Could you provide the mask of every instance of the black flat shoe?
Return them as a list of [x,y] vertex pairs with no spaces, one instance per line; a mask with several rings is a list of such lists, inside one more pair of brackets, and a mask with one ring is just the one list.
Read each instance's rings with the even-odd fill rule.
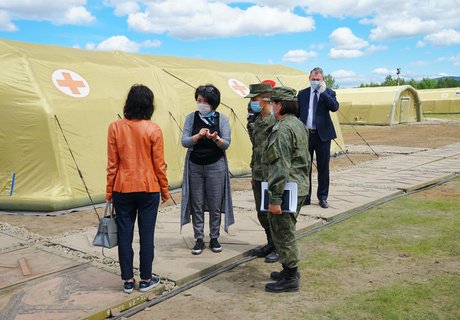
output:
[[320,200],[319,203],[320,207],[324,208],[328,208],[329,206],[328,202],[326,201],[328,200]]

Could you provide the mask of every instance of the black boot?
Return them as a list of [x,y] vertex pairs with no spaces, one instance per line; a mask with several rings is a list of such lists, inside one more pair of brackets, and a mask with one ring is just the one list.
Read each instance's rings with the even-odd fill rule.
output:
[[263,246],[264,247],[257,248],[253,250],[253,254],[258,257],[265,257],[271,253],[275,250],[275,248],[272,241],[271,236],[270,230],[265,230],[266,235],[267,239],[267,245]]
[[[286,277],[286,271],[283,265],[283,269],[280,272],[276,271],[271,272],[270,277],[272,280],[277,281],[281,280],[281,279]],[[297,270],[297,276],[300,280],[300,274]]]
[[279,260],[279,256],[277,252],[275,251],[277,250],[273,250],[272,252],[265,257],[265,262],[268,263],[273,263],[278,261]]
[[265,289],[266,291],[274,293],[291,292],[295,292],[299,290],[299,279],[297,275],[298,269],[297,267],[293,268],[289,268],[285,267],[281,273],[284,271],[285,276],[276,282],[266,284]]

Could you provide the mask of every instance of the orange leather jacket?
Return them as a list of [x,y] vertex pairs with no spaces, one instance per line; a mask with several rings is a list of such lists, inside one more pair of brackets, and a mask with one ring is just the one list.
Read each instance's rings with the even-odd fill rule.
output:
[[121,119],[110,124],[108,131],[108,156],[107,173],[106,200],[111,200],[113,191],[126,193],[133,192],[160,192],[163,200],[169,199],[168,184],[166,173],[166,165],[164,159],[164,145],[162,132],[160,127],[149,120],[135,120]]

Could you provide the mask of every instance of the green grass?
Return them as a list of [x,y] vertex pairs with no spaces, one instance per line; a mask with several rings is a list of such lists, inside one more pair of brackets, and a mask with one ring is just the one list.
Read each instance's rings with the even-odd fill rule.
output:
[[[302,295],[324,301],[320,307],[304,310],[300,309],[289,315],[289,319],[411,319],[460,319],[460,196],[447,199],[424,197],[419,194],[400,198],[359,214],[345,221],[304,238],[298,240],[301,261],[299,265],[302,274],[301,289]],[[458,178],[448,183],[455,185],[449,190],[460,190],[460,179]]]
[[460,287],[459,279],[458,275],[443,275],[428,279],[422,283],[412,282],[392,285],[387,287],[381,287],[372,292],[362,295],[347,297],[344,302],[328,308],[334,310],[318,310],[318,316],[330,319],[383,319],[387,320],[412,319],[460,319],[460,301],[459,297]]

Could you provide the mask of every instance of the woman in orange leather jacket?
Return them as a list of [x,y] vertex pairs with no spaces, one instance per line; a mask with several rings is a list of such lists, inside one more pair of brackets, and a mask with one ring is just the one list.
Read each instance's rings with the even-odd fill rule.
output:
[[140,241],[140,274],[139,291],[147,291],[157,286],[160,281],[158,277],[152,276],[152,265],[154,257],[154,232],[160,199],[164,202],[170,198],[164,155],[164,146],[161,128],[150,120],[154,110],[154,94],[147,86],[135,84],[130,88],[124,108],[124,118],[110,124],[108,131],[108,153],[106,201],[113,200],[117,217],[118,249],[121,277],[124,282],[124,292],[129,293],[133,291],[135,284],[133,269],[133,250],[132,245],[135,221],[137,215]]

